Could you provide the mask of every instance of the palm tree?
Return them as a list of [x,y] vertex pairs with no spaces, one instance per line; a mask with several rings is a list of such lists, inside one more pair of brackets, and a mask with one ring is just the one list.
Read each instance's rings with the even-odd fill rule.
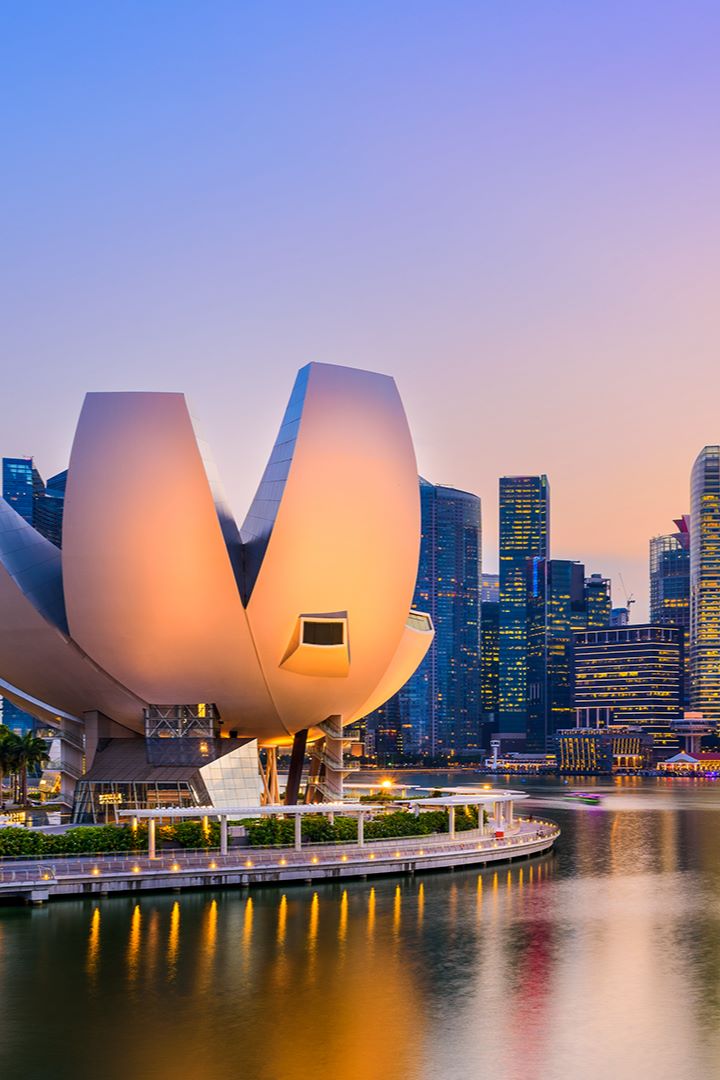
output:
[[4,809],[4,798],[3,787],[5,775],[11,771],[11,733],[9,728],[5,724],[0,724],[0,809]]
[[36,736],[32,732],[28,732],[22,736],[14,736],[14,745],[11,749],[11,753],[14,757],[15,768],[19,775],[20,780],[19,801],[25,807],[28,803],[28,786],[27,782],[28,770],[44,766],[49,759],[48,745],[46,741]]

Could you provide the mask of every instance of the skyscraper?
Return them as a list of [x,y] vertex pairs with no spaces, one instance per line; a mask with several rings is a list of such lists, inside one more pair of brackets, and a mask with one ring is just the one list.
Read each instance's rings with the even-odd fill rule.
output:
[[499,601],[483,601],[481,605],[481,708],[484,722],[493,724],[497,721],[499,690]]
[[674,533],[653,537],[650,541],[649,561],[650,579],[650,620],[653,624],[678,626],[683,630],[685,650],[685,669],[683,706],[689,709],[690,673],[690,519],[688,514],[674,520],[678,530]]
[[480,599],[481,577],[481,508],[478,496],[446,486],[436,486],[421,478],[422,537],[414,606],[431,615],[436,635],[425,659],[405,686],[383,706],[367,717],[367,729],[374,734],[376,751],[381,758],[396,752],[406,757],[471,754],[480,748]]
[[577,627],[577,629],[602,629],[610,626],[612,614],[611,581],[596,572],[585,579],[585,590],[586,614],[585,627]]
[[541,752],[549,749],[556,729],[570,727],[574,719],[572,699],[572,652],[574,631],[585,627],[587,620],[584,568],[582,564],[566,560],[551,560],[536,558],[527,563],[528,631],[528,705],[527,750]]
[[690,552],[690,697],[692,710],[701,712],[706,719],[716,723],[720,722],[720,445],[704,446],[694,463],[691,478]]
[[41,495],[35,497],[33,520],[36,529],[46,538],[58,547],[62,547],[62,527],[67,469],[49,479],[45,485]]
[[[28,523],[32,525],[44,536],[57,546],[61,547],[62,517],[67,470],[54,477],[45,485],[31,457],[3,457],[2,462],[2,496]],[[17,734],[34,729],[35,722],[29,714],[10,701],[0,698],[1,711],[0,721]]]
[[500,516],[499,554],[500,558],[499,635],[499,736],[506,743],[522,745],[525,741],[528,718],[527,684],[528,674],[527,565],[530,559],[547,559],[549,550],[549,484],[545,475],[502,477],[499,482]]
[[21,517],[29,523],[33,525],[35,495],[42,483],[33,464],[33,459],[28,457],[15,458],[4,457],[2,463],[3,467],[2,486],[3,497]]

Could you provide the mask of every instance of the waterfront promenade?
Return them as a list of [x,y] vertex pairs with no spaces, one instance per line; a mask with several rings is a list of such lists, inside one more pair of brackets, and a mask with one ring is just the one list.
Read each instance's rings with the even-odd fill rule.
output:
[[553,822],[516,818],[511,828],[498,838],[478,829],[463,831],[451,838],[447,833],[368,841],[362,843],[303,844],[302,849],[231,847],[226,855],[212,849],[163,851],[154,858],[145,855],[55,856],[43,859],[9,858],[0,860],[0,897],[41,903],[56,898],[216,887],[249,887],[272,884],[344,879],[385,875],[403,875],[513,861],[549,851],[560,834]]

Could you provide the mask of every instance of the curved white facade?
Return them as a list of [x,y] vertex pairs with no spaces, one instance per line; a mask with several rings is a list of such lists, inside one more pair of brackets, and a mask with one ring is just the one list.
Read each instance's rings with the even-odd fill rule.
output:
[[[277,441],[241,533],[222,500],[207,451],[199,446],[183,395],[167,393],[103,393],[86,395],[72,451],[65,500],[62,555],[3,503],[0,536],[0,677],[23,694],[75,715],[94,709],[141,731],[145,704],[212,702],[226,729],[274,743],[336,715],[348,723],[382,702],[411,675],[432,641],[432,625],[408,618],[418,565],[420,518],[417,469],[407,421],[394,381],[384,375],[313,363],[299,373]],[[20,538],[32,551],[28,561],[39,568],[28,576],[14,555]]]

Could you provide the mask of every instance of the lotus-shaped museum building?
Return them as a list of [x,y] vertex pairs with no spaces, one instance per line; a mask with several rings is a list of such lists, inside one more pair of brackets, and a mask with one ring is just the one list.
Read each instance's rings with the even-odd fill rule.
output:
[[[0,499],[0,693],[63,735],[63,791],[69,799],[75,787],[76,816],[95,819],[101,794],[137,806],[164,800],[237,805],[240,798],[257,802],[257,747],[293,746],[295,764],[302,763],[306,742],[315,748],[308,798],[336,798],[341,792],[347,727],[387,700],[413,674],[433,639],[430,617],[411,609],[421,540],[417,468],[409,428],[395,382],[385,375],[313,362],[299,372],[272,452],[244,523],[239,528],[224,499],[206,444],[199,438],[184,396],[178,393],[88,393],[73,442],[66,485],[61,549],[46,539],[4,501]],[[277,798],[274,778],[263,773],[266,797]],[[288,799],[297,798],[298,768],[288,781]],[[235,469],[244,469],[240,436]],[[238,403],[238,428],[242,431],[242,402]]]

